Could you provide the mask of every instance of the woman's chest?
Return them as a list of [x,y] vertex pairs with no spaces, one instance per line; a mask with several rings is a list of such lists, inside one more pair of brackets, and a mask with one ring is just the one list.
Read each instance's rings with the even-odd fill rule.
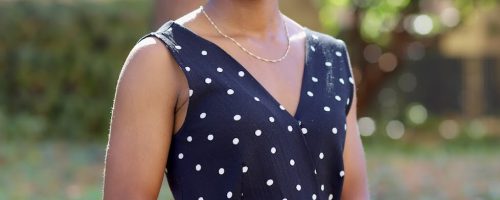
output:
[[180,130],[174,137],[181,135],[185,132],[192,133],[200,132],[204,133],[209,132],[217,133],[222,137],[228,137],[227,141],[239,137],[243,138],[253,136],[274,137],[279,134],[296,133],[303,136],[297,137],[324,138],[333,137],[345,131],[346,111],[349,95],[341,83],[330,86],[326,71],[304,70],[303,78],[297,99],[295,111],[291,112],[263,86],[247,71],[225,69],[220,66],[214,69],[221,72],[209,75],[190,75],[190,96],[188,102],[185,121]]

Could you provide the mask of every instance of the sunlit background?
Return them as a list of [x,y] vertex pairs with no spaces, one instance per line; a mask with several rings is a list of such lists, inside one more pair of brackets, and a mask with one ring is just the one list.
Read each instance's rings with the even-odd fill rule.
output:
[[[500,199],[500,2],[493,0],[306,0],[280,0],[283,12],[303,25],[345,40],[348,46],[358,89],[359,127],[366,150],[371,199]],[[101,199],[102,171],[112,103],[119,71],[130,49],[141,36],[155,29],[167,19],[178,17],[187,11],[196,8],[202,0],[190,1],[158,0],[154,1],[110,0],[48,0],[42,1],[0,0],[0,199]],[[172,199],[165,181],[159,199]]]

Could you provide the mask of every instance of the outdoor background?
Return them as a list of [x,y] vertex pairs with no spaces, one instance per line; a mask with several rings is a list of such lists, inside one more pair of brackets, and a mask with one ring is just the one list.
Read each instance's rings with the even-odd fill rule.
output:
[[[359,125],[366,151],[371,197],[375,199],[500,199],[500,2],[496,0],[304,0],[280,0],[283,12],[300,23],[312,29],[330,34],[346,41],[353,65],[359,101]],[[198,6],[196,1],[169,0],[30,0],[0,0],[0,199],[101,199],[102,176],[109,123],[116,83],[122,65],[129,51],[140,37],[155,29],[167,19],[180,16],[185,11]],[[159,199],[172,199],[165,182]]]

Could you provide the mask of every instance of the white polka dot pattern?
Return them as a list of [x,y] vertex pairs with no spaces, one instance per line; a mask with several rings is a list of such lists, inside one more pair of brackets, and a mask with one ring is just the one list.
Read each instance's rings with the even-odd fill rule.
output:
[[271,151],[272,154],[275,154],[276,152],[276,148],[274,147],[272,147],[270,151]]
[[279,105],[279,106],[281,110],[285,110],[285,107],[281,105]]
[[335,127],[333,128],[332,129],[332,133],[337,134],[338,132],[337,128]]
[[[237,199],[241,198],[270,199],[284,199],[290,198],[305,199],[340,199],[340,191],[345,173],[341,164],[343,143],[347,130],[346,115],[352,99],[354,80],[350,72],[344,43],[327,35],[308,30],[304,68],[297,102],[278,101],[259,81],[264,75],[255,77],[234,59],[215,44],[197,36],[192,32],[171,21],[170,27],[163,28],[161,34],[154,34],[168,46],[189,82],[189,106],[186,101],[187,112],[181,130],[172,136],[172,144],[169,151],[169,161],[167,176],[173,180],[184,180],[176,182],[177,186],[172,192],[175,199]],[[265,75],[281,81],[284,75],[277,73]],[[292,115],[284,105],[289,105],[296,110],[296,114]],[[191,191],[175,189],[194,187],[204,185]],[[332,173],[337,178],[319,179]],[[275,94],[287,92],[274,90]],[[321,180],[320,184],[310,180]],[[258,196],[265,193],[271,196]],[[297,68],[290,66],[289,70]]]
[[266,183],[268,186],[272,186],[273,184],[273,180],[272,179],[268,179]]

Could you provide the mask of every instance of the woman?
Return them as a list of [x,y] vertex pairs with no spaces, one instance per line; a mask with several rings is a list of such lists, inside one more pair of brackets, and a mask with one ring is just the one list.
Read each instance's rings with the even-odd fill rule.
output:
[[104,199],[156,199],[165,173],[175,199],[289,199],[368,199],[364,154],[357,127],[355,88],[345,44],[340,40],[301,26],[280,12],[277,0],[209,0],[205,5],[173,21],[168,21],[157,31],[144,36],[132,50],[124,65],[118,82],[114,105],[106,160],[104,190]]

